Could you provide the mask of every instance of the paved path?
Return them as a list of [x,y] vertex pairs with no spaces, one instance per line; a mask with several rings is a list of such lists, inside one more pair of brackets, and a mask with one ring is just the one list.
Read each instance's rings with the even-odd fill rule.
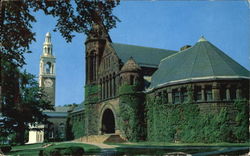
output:
[[77,143],[81,143],[93,145],[97,146],[102,149],[114,149],[119,146],[113,145],[109,145],[101,143],[98,143],[84,142],[73,141],[71,142]]

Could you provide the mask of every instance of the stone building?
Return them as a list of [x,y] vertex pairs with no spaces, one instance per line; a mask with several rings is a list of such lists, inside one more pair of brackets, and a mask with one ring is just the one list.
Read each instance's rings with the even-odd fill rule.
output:
[[[89,35],[85,43],[86,49],[86,75],[85,96],[84,109],[71,112],[70,117],[85,116],[85,119],[80,120],[85,127],[82,135],[121,134],[125,133],[120,124],[122,120],[121,103],[121,98],[124,94],[120,90],[123,85],[134,86],[134,93],[142,95],[139,99],[148,95],[159,96],[166,104],[179,104],[191,99],[200,107],[201,111],[211,110],[218,111],[222,107],[226,107],[233,103],[234,99],[245,98],[249,101],[249,80],[250,78],[249,71],[243,67],[212,44],[203,37],[193,46],[188,45],[183,47],[178,51],[153,48],[130,45],[113,43],[109,35],[102,26],[95,25]],[[146,100],[139,100],[138,105],[145,105]],[[129,94],[134,98],[135,94]],[[187,93],[192,90],[192,94]],[[70,123],[74,126],[74,121]]]

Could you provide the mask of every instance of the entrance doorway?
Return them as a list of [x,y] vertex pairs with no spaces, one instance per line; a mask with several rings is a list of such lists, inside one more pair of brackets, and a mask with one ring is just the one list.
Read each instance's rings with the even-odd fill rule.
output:
[[102,121],[102,129],[101,127],[102,133],[107,134],[115,133],[115,120],[114,115],[111,109],[106,109],[103,114]]

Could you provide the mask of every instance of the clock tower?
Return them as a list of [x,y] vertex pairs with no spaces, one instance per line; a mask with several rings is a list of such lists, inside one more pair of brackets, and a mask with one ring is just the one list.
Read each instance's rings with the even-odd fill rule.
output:
[[55,58],[53,55],[53,47],[51,41],[51,35],[48,31],[48,33],[46,33],[45,41],[43,45],[43,52],[40,58],[39,83],[39,87],[43,87],[48,96],[49,100],[50,100],[52,105],[55,106],[55,82],[56,77],[55,72]]

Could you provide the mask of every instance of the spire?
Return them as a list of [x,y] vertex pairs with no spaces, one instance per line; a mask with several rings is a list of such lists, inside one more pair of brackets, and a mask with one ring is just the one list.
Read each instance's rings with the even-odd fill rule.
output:
[[46,56],[53,56],[52,51],[52,49],[51,36],[50,32],[47,32],[45,36],[45,40],[43,46],[43,55]]
[[50,32],[48,32],[46,33],[45,42],[43,43],[51,43],[51,36]]
[[202,37],[197,41],[200,42],[207,41],[204,36],[200,36]]

